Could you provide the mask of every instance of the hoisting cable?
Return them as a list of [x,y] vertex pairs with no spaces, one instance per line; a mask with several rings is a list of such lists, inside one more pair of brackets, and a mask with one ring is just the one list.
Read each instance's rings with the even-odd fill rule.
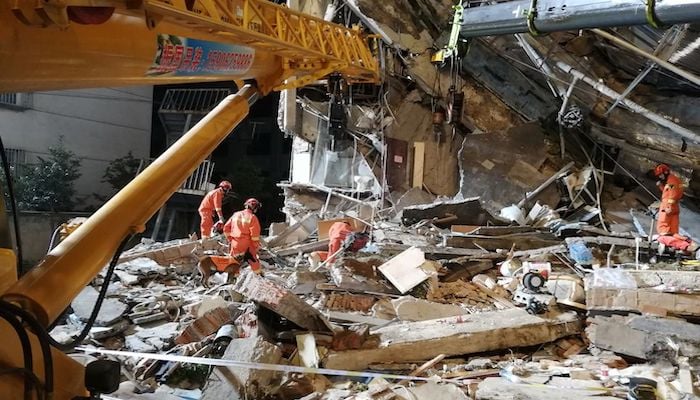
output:
[[86,338],[96,319],[108,289],[110,281],[120,256],[122,252],[133,235],[130,235],[121,242],[110,263],[107,271],[100,291],[91,314],[83,329],[76,339],[71,342],[66,344],[60,343],[55,340],[35,317],[34,315],[12,303],[0,300],[0,312],[9,313],[19,318],[25,323],[29,325],[29,327],[37,337],[41,348],[44,365],[45,393],[45,398],[51,398],[53,393],[54,383],[53,362],[50,345],[62,351],[72,350]]

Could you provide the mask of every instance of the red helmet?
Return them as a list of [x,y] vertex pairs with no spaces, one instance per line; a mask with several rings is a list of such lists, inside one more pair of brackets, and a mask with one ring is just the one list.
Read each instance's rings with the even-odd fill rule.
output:
[[232,185],[229,181],[225,180],[224,180],[219,183],[218,187],[222,188],[225,190],[230,190],[232,189]]
[[668,165],[661,163],[654,168],[654,175],[658,177],[665,174],[670,173],[670,168]]
[[253,198],[249,198],[249,199],[245,201],[244,206],[249,209],[251,209],[254,213],[262,207],[262,205],[257,199]]

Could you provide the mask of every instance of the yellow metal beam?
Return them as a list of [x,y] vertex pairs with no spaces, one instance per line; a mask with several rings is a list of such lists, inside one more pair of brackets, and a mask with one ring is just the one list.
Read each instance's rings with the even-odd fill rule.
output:
[[202,120],[158,158],[131,182],[104,205],[74,232],[49,253],[42,262],[25,275],[5,292],[1,299],[16,303],[32,313],[45,325],[55,320],[78,294],[109,261],[122,240],[131,234],[143,231],[145,224],[207,156],[227,137],[237,124],[247,116],[249,109],[249,102],[258,95],[257,89],[245,85],[239,92],[226,98]]
[[[189,2],[182,0],[13,0],[11,9],[15,17],[24,24],[58,27],[64,30],[69,29],[86,30],[86,34],[100,39],[106,51],[110,50],[113,42],[126,40],[121,36],[113,34],[114,29],[119,27],[113,22],[128,17],[139,18],[151,32],[174,34],[173,29],[187,32],[188,37],[213,37],[215,41],[245,46],[285,59],[275,65],[285,65],[286,71],[275,74],[277,78],[293,76],[299,78],[309,74],[317,76],[317,70],[306,68],[315,65],[331,65],[350,82],[379,82],[378,63],[370,49],[370,42],[377,39],[362,34],[358,29],[351,29],[263,0],[196,0]],[[106,23],[75,28],[76,23],[70,23],[70,10],[80,7],[81,13],[104,12],[96,6],[113,8],[115,14]],[[272,82],[267,75],[269,87],[295,85],[290,82]],[[140,42],[149,42],[146,34],[140,33],[143,37]],[[142,80],[143,76],[135,75],[131,79]],[[0,25],[5,23],[0,13]],[[256,78],[261,79],[265,76],[258,74]],[[129,43],[140,41],[137,37]],[[68,41],[77,41],[74,36]]]

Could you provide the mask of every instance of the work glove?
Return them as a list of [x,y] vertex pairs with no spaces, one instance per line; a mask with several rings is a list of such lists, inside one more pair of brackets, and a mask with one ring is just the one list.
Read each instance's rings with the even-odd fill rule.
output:
[[216,223],[215,224],[213,228],[214,232],[219,233],[219,234],[223,233],[224,224],[221,220]]

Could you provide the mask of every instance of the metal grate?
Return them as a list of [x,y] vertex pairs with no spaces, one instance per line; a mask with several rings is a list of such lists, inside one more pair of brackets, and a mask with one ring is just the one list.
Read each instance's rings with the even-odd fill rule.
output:
[[5,151],[11,171],[12,175],[15,176],[17,175],[19,167],[27,163],[27,153],[25,150],[19,149],[10,148],[6,148]]

